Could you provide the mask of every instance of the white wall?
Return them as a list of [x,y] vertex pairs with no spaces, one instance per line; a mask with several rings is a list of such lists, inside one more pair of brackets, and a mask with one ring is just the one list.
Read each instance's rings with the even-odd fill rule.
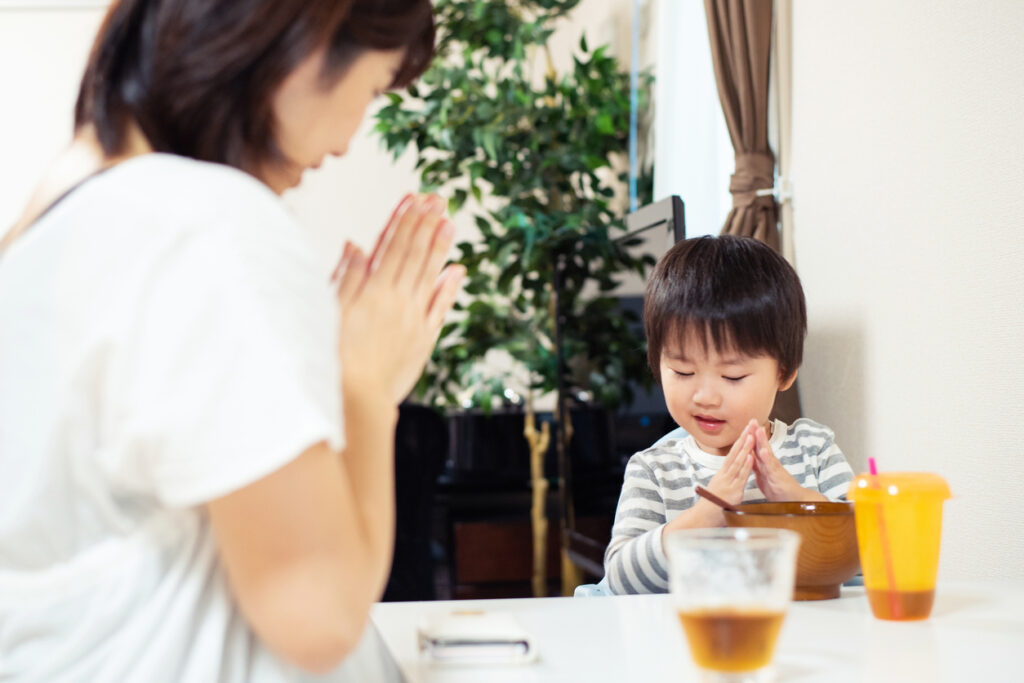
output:
[[[49,163],[70,140],[75,97],[94,34],[104,14],[99,2],[82,1],[82,9],[9,9],[0,3],[0,189],[0,234],[17,219],[33,187]],[[21,3],[18,7],[26,7],[31,3]]]
[[793,164],[796,260],[809,300],[810,330],[801,386],[807,414],[835,427],[841,445],[860,469],[872,455],[884,470],[929,470],[945,475],[956,497],[946,505],[941,571],[943,577],[1024,577],[1024,434],[1024,144],[1020,135],[1024,114],[1024,4],[1015,0],[960,1],[872,0],[845,3],[793,0]]

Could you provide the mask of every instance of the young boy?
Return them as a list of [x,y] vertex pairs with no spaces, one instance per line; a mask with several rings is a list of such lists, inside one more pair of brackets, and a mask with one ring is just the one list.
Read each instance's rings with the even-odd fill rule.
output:
[[605,555],[606,582],[613,593],[666,592],[667,562],[662,543],[663,535],[676,529],[725,526],[721,509],[694,494],[699,484],[732,504],[752,501],[843,500],[853,474],[828,427],[800,418],[791,425],[769,418],[777,392],[789,388],[796,379],[806,330],[806,308],[802,288],[794,269],[768,246],[754,239],[725,236],[697,238],[677,243],[657,265],[646,289],[644,316],[650,368],[663,389],[669,414],[689,435],[661,443],[632,456],[627,466],[611,539]]

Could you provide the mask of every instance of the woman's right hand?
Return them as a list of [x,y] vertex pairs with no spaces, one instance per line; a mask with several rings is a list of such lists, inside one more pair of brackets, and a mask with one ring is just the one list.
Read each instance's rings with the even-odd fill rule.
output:
[[354,245],[347,244],[332,279],[337,283],[337,296],[341,308],[340,353],[344,393],[382,392],[397,405],[409,394],[427,362],[446,314],[453,304],[465,273],[463,266],[444,265],[454,237],[454,225],[444,216],[445,202],[435,195],[409,195],[398,205],[378,239],[372,254],[367,255]]

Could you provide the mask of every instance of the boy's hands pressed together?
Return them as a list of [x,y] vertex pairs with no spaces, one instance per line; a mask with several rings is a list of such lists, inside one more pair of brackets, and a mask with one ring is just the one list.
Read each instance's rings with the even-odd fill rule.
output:
[[752,430],[756,440],[753,463],[753,469],[758,487],[765,495],[769,501],[797,501],[828,500],[819,492],[801,487],[795,478],[785,469],[772,450],[766,431],[763,426],[757,425],[755,420],[751,420],[746,431]]
[[[707,488],[712,492],[731,504],[737,505],[742,502],[744,489],[754,464],[754,450],[756,442],[752,428],[748,424],[725,457],[722,466],[709,482]],[[671,520],[662,529],[662,534],[681,529],[692,528],[705,528],[726,526],[722,509],[704,498],[698,497],[694,505]]]
[[754,457],[754,450],[756,446],[755,431],[756,423],[752,421],[739,436],[726,456],[720,469],[711,479],[707,487],[710,491],[729,503],[738,506],[742,501],[746,483],[755,464]]

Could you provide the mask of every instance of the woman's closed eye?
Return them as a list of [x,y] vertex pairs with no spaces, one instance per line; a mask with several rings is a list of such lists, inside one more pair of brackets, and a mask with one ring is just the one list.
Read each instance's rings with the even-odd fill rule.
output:
[[749,375],[742,375],[740,376],[723,376],[723,378],[729,381],[736,382],[737,382],[743,379]]
[[694,372],[685,372],[677,370],[673,370],[674,374],[681,377],[692,377],[694,374]]

